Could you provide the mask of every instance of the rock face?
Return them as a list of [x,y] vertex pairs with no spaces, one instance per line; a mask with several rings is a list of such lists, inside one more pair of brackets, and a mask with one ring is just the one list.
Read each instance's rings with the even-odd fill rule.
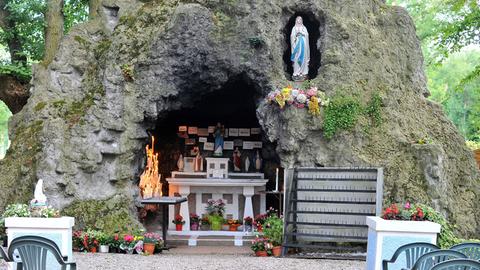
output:
[[[380,166],[385,168],[385,202],[407,199],[430,204],[445,214],[463,236],[480,235],[480,213],[478,172],[471,153],[466,147],[462,138],[437,104],[428,100],[421,51],[412,20],[404,9],[385,5],[383,1],[369,0],[356,1],[314,0],[307,1],[231,0],[148,1],[104,0],[100,10],[101,17],[74,28],[63,41],[55,59],[47,69],[38,67],[34,72],[30,99],[22,111],[13,117],[11,125],[12,148],[0,165],[1,176],[0,187],[5,197],[0,198],[0,209],[13,200],[25,199],[37,177],[44,179],[47,197],[54,206],[65,209],[65,213],[81,216],[84,224],[96,223],[101,228],[110,224],[135,222],[138,191],[135,182],[143,163],[143,150],[147,137],[146,130],[169,111],[191,107],[199,96],[220,90],[229,80],[241,78],[253,86],[259,95],[264,96],[272,89],[289,84],[286,64],[282,56],[288,48],[284,29],[293,16],[302,15],[318,23],[320,36],[314,44],[320,56],[318,75],[311,81],[330,96],[341,94],[352,96],[365,105],[374,94],[380,95],[382,124],[368,129],[368,120],[361,118],[353,129],[339,132],[330,139],[325,138],[322,129],[322,117],[313,117],[304,110],[289,108],[283,111],[258,99],[257,117],[268,139],[277,143],[277,152],[284,167],[299,166]],[[99,209],[110,214],[107,221],[92,214]],[[415,144],[418,139],[429,138],[427,144]],[[116,212],[123,218],[115,222]]]

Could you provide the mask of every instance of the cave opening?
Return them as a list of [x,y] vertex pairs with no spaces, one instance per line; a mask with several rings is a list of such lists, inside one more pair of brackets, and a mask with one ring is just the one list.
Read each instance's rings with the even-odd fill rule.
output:
[[[171,172],[179,172],[178,160],[181,154],[184,160],[192,160],[196,157],[195,147],[199,149],[203,159],[203,168],[199,171],[192,171],[185,161],[184,172],[201,173],[206,173],[207,169],[206,159],[214,156],[214,151],[205,144],[214,144],[215,139],[211,129],[220,122],[224,127],[224,149],[221,158],[228,158],[228,169],[229,175],[237,173],[263,173],[264,179],[268,180],[265,187],[266,190],[275,190],[277,170],[280,166],[280,160],[275,151],[276,144],[268,141],[259,124],[256,113],[257,104],[261,96],[253,83],[241,76],[231,79],[219,89],[202,94],[190,94],[194,97],[189,104],[183,104],[181,109],[161,114],[155,124],[155,128],[147,131],[150,140],[145,144],[150,144],[152,135],[155,139],[155,148],[158,153],[158,172],[161,176],[162,190],[163,195],[177,196],[182,195],[171,191],[167,180],[174,176]],[[159,223],[159,216],[157,211],[145,211],[139,214],[143,224],[148,228],[155,228]],[[268,194],[265,201],[266,210],[271,207],[279,209],[279,201],[277,197]],[[241,166],[240,171],[235,171],[234,162],[234,151],[237,147],[240,151]],[[239,200],[240,214],[233,218],[244,219],[242,212],[246,206],[242,204],[243,198],[240,193]],[[194,194],[190,194],[188,203],[192,213],[196,207],[191,204],[199,199]],[[261,205],[254,200],[253,206],[255,214],[260,213]],[[215,195],[209,194],[203,194],[202,200],[215,199]],[[283,170],[279,170],[278,174],[279,182],[279,189],[282,185]],[[260,171],[256,167],[257,152],[261,159]],[[232,195],[228,194],[222,198],[228,201],[232,200]],[[254,147],[247,147],[246,142],[256,142]],[[247,171],[246,162],[247,156],[250,163]],[[251,133],[241,135],[241,130]],[[193,174],[184,177],[192,177],[199,174]],[[140,171],[146,166],[144,162]],[[200,216],[205,213],[195,213]],[[177,205],[175,212],[179,211]],[[232,141],[235,148],[231,147]],[[229,148],[226,143],[230,142]]]
[[320,19],[317,18],[313,12],[309,11],[310,12],[297,12],[289,18],[287,23],[283,31],[284,37],[286,43],[285,50],[283,56],[287,77],[290,79],[293,73],[293,68],[291,60],[291,40],[290,35],[293,27],[294,27],[296,18],[300,15],[303,19],[303,23],[307,29],[309,36],[310,57],[308,79],[314,79],[318,74],[319,69],[321,64],[321,56],[319,40],[323,31],[323,24]]

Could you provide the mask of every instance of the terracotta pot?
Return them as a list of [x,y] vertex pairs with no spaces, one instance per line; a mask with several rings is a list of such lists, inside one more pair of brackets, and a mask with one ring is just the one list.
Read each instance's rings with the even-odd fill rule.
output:
[[267,257],[268,255],[267,251],[257,251],[255,252],[256,256],[261,257]]
[[229,225],[229,231],[237,231],[239,226],[241,225],[239,224],[231,224],[233,225]]
[[176,231],[182,231],[183,224],[176,224]]
[[155,250],[155,244],[153,243],[145,243],[144,246],[144,251],[147,252],[149,253],[147,254],[154,254]]
[[279,257],[281,256],[282,246],[276,246],[272,248],[272,253],[274,257]]
[[96,253],[97,251],[97,247],[91,247],[90,250],[91,253]]
[[190,225],[190,229],[193,231],[198,231],[199,227],[199,224],[197,223],[193,223]]

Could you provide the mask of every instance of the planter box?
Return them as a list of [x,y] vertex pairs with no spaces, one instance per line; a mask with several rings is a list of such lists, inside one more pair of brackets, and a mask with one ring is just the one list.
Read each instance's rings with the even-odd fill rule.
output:
[[[385,259],[390,259],[398,248],[406,244],[417,242],[425,242],[435,244],[442,225],[428,221],[409,221],[385,220],[379,217],[367,217],[368,233],[367,258],[367,265],[366,269],[371,270],[382,270],[382,261]],[[391,265],[388,270],[399,270],[403,267],[407,267],[404,265]],[[399,257],[399,262],[401,262],[403,258]]]
[[[74,217],[48,218],[25,218],[13,217],[5,219],[5,226],[7,230],[8,240],[9,246],[13,239],[23,236],[30,235],[38,236],[47,238],[55,242],[58,246],[63,256],[68,256],[69,261],[73,261],[72,248],[72,228],[74,224]],[[54,258],[50,253],[48,256],[47,269],[60,269],[60,267]],[[13,269],[11,264],[9,269]]]

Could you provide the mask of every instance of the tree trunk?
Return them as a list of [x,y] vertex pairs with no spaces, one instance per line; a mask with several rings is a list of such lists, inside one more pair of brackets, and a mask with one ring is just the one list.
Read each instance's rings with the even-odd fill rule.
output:
[[23,50],[21,41],[15,28],[15,22],[10,19],[10,11],[4,7],[7,5],[7,0],[0,0],[0,26],[4,32],[9,33],[7,40],[6,40],[9,51],[11,58],[11,63],[19,63],[25,65],[27,64],[27,58],[25,54],[23,54]]
[[53,60],[61,40],[63,36],[64,27],[63,4],[63,0],[47,0],[46,20],[45,37],[45,49],[43,63],[46,66],[50,64]]
[[97,17],[98,15],[98,10],[100,6],[101,0],[89,0],[89,19],[92,19]]

